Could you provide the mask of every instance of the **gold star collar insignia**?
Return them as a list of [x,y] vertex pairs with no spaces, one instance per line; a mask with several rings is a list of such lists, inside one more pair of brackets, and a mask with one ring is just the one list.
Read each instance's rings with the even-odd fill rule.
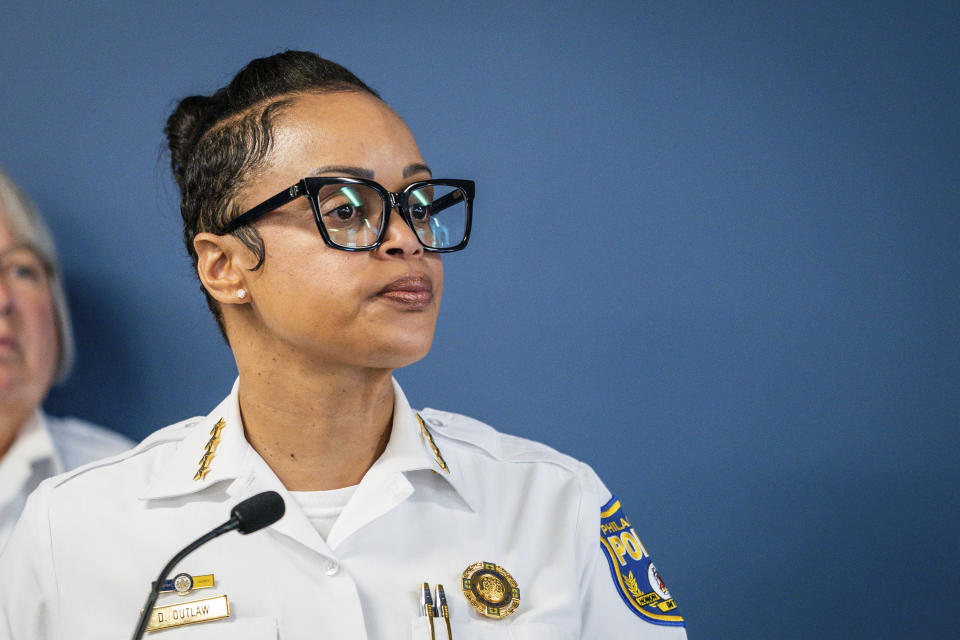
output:
[[204,479],[210,468],[211,463],[216,453],[220,440],[220,434],[225,425],[225,421],[222,417],[214,426],[210,433],[211,437],[205,446],[203,454],[199,462],[199,467],[193,478],[194,482]]
[[416,415],[420,425],[422,436],[426,439],[434,454],[438,464],[442,470],[449,474],[450,471],[443,457],[422,417],[417,413]]

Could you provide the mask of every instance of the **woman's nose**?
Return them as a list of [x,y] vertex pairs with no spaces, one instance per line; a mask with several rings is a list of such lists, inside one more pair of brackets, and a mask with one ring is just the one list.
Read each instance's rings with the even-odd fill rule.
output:
[[386,234],[383,241],[377,251],[384,254],[394,256],[411,256],[423,254],[423,248],[416,234],[400,212],[399,207],[394,207],[390,213]]
[[7,315],[13,309],[14,297],[11,289],[5,277],[0,276],[0,315]]

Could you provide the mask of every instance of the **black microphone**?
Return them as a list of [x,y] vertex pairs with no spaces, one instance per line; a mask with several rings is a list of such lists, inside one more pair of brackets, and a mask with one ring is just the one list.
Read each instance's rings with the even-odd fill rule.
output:
[[229,525],[233,520],[237,522],[236,529],[242,534],[253,533],[278,521],[285,514],[285,505],[281,496],[275,491],[265,491],[244,500],[236,505],[231,511],[231,519],[224,526]]
[[152,586],[132,640],[140,640],[145,630],[161,587],[170,571],[189,554],[204,544],[221,535],[235,529],[242,534],[248,534],[257,531],[274,523],[284,515],[285,505],[281,496],[276,491],[267,491],[255,495],[237,504],[231,511],[231,519],[200,537],[176,554],[166,565]]

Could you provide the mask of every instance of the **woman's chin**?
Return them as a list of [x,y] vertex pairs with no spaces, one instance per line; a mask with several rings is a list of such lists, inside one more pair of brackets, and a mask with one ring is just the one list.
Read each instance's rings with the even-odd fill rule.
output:
[[382,349],[370,354],[369,360],[371,368],[386,369],[397,369],[411,365],[425,358],[429,353],[432,343],[432,334],[429,340],[418,341],[408,340],[386,346]]

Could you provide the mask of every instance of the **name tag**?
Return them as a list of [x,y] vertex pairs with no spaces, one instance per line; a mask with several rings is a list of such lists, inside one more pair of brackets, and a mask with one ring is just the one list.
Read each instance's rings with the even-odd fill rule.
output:
[[172,627],[227,618],[230,614],[228,600],[226,595],[184,603],[160,607],[154,607],[146,630],[149,632]]

